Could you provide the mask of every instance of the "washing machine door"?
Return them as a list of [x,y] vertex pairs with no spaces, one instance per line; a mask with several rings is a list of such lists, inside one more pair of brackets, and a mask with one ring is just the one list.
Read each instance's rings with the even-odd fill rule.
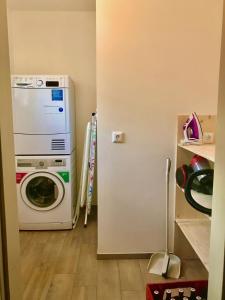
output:
[[30,175],[25,178],[21,185],[21,195],[22,199],[27,205],[33,209],[41,211],[45,211],[53,209],[61,203],[64,197],[64,186],[61,180],[56,175],[46,172],[38,172]]

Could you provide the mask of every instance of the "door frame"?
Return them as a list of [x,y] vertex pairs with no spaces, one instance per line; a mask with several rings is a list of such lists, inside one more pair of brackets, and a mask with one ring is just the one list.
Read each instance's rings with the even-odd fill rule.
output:
[[14,145],[13,140],[12,104],[11,95],[10,72],[9,50],[8,43],[7,13],[6,0],[0,0],[0,36],[1,40],[0,55],[0,77],[0,117],[1,159],[1,165],[0,169],[1,174],[0,185],[1,190],[0,194],[1,206],[1,230],[3,241],[3,247],[0,246],[4,258],[2,261],[2,268],[5,273],[5,280],[2,284],[5,290],[5,300],[18,300],[22,299],[22,289],[23,291],[21,276],[20,255],[19,232],[18,222],[17,203],[15,177]]
[[0,300],[2,300],[9,299],[10,295],[9,288],[8,264],[7,248],[6,227],[5,219],[4,190],[3,176],[2,161],[1,140],[1,135],[0,138]]

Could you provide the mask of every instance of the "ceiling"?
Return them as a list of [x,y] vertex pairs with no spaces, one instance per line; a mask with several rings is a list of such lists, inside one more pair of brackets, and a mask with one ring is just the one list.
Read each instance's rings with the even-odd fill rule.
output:
[[8,9],[13,10],[24,10],[28,11],[32,10],[47,11],[45,10],[51,11],[67,10],[88,11],[94,11],[96,6],[95,5],[96,0],[7,0],[7,3]]

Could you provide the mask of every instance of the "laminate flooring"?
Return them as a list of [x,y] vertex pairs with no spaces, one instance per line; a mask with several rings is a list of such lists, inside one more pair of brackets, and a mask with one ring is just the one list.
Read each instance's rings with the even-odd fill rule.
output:
[[[146,271],[148,260],[144,259],[108,260],[96,260],[97,244],[97,218],[94,209],[92,215],[89,217],[87,229],[83,227],[83,217],[81,216],[77,226],[74,230],[62,231],[24,231],[20,232],[21,246],[21,266],[23,281],[23,299],[26,300],[129,300],[145,300],[145,287],[147,282],[156,282],[163,281],[162,277],[149,275]],[[198,266],[198,272],[192,271],[196,269],[196,261],[190,261],[183,263],[182,279],[201,279],[207,276],[202,266]]]

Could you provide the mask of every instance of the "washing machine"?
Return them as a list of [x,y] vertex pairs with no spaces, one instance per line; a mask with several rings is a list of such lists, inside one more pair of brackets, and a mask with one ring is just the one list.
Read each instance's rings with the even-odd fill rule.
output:
[[17,195],[18,206],[19,228],[21,230],[46,230],[71,229],[78,218],[78,208],[76,204],[75,189],[75,154],[74,150],[70,156],[22,156],[16,156],[16,173]]
[[71,154],[75,146],[74,132],[75,130],[75,102],[72,82],[69,76],[65,75],[13,75],[11,79],[12,89],[13,126],[15,150],[15,155],[48,155]]

